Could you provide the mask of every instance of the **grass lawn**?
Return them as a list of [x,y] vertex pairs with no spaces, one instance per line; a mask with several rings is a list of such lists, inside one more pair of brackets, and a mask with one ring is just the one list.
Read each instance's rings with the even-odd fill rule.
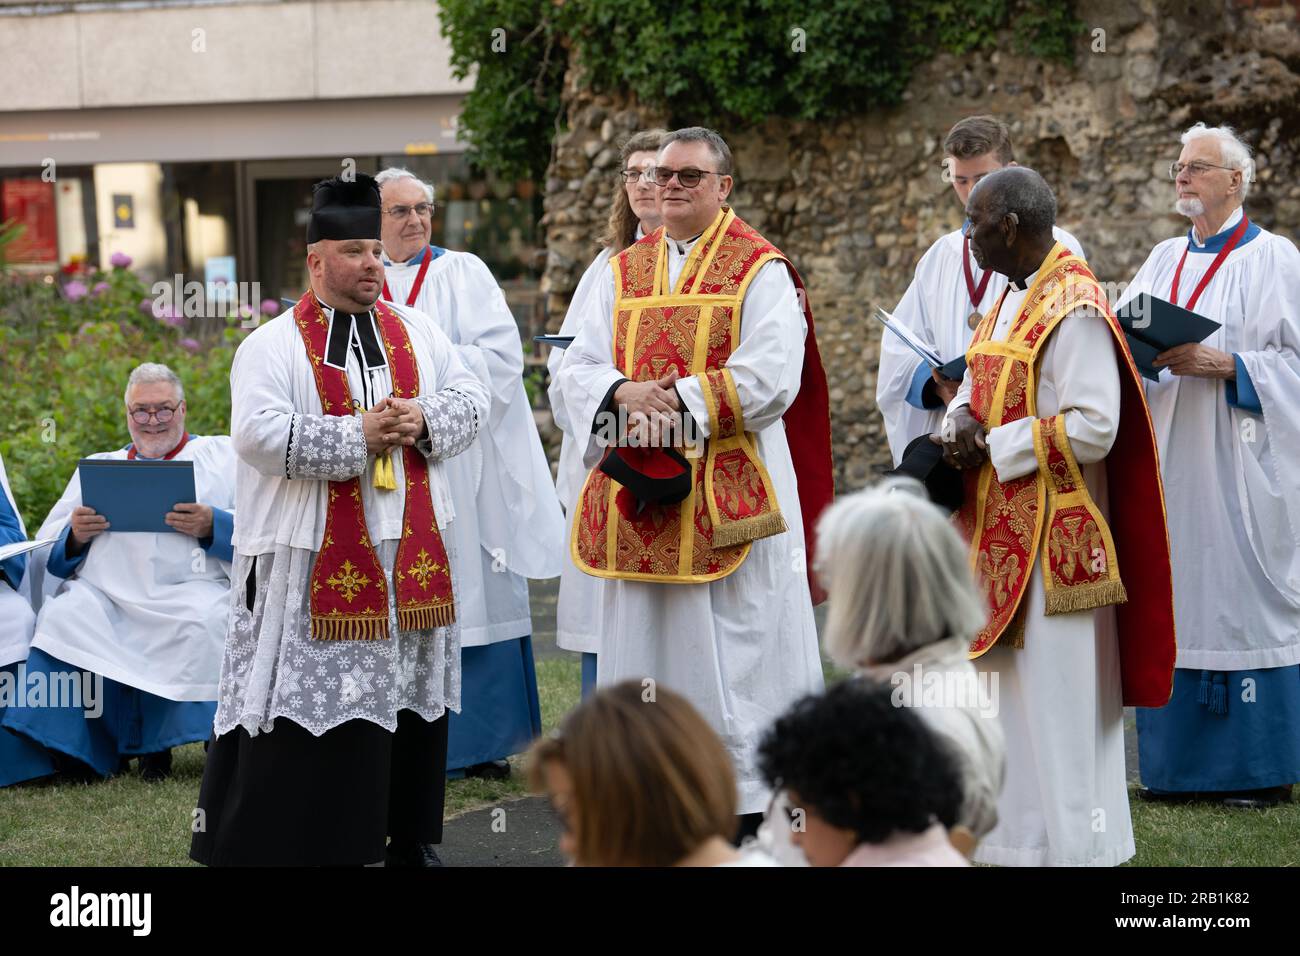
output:
[[[0,866],[103,865],[148,866],[187,865],[191,814],[198,792],[204,760],[201,743],[176,749],[173,778],[158,784],[144,784],[133,773],[92,785],[65,785],[39,781],[0,790]],[[1150,805],[1132,796],[1131,805],[1138,854],[1130,866],[1296,866],[1295,834],[1300,832],[1300,803],[1265,811],[1233,811],[1207,806]],[[579,699],[579,665],[576,657],[544,659],[536,664],[544,729],[549,731]],[[526,793],[520,757],[515,757],[512,777],[507,781],[459,780],[448,783],[447,814],[451,816],[479,806],[494,805]]]

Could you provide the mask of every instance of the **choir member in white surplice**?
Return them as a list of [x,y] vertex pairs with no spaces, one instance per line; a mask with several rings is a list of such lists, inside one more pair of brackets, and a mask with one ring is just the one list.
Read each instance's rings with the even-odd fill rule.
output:
[[523,354],[518,325],[487,266],[477,256],[430,245],[434,189],[405,170],[393,168],[377,174],[384,204],[385,300],[405,304],[433,318],[492,397],[483,439],[445,465],[458,519],[452,529],[462,561],[458,577],[462,656],[462,710],[450,719],[447,769],[494,776],[508,775],[507,756],[521,751],[542,731],[533,657],[528,579],[552,578],[560,575],[563,520],[549,467],[523,383]]
[[972,248],[982,266],[1008,275],[1009,285],[977,328],[967,355],[968,369],[941,427],[946,459],[967,476],[958,522],[971,542],[971,560],[988,603],[990,619],[970,646],[978,671],[998,677],[998,705],[1006,743],[1008,771],[998,804],[998,823],[975,850],[976,861],[1005,865],[1117,865],[1135,854],[1125,771],[1123,708],[1126,704],[1162,705],[1168,700],[1174,650],[1169,564],[1156,452],[1138,378],[1103,293],[1085,263],[1052,236],[1056,205],[1052,191],[1034,170],[1018,167],[991,173],[973,190],[967,205]]
[[[28,571],[28,555],[19,555],[0,562],[0,719],[9,703],[18,699],[20,675],[25,681],[26,669],[15,666],[26,660],[36,618],[30,603],[30,575]],[[44,748],[25,737],[0,727],[0,787],[50,774],[56,770],[53,758]],[[27,541],[25,526],[13,495],[3,463],[0,458],[0,546]]]
[[[588,301],[609,271],[610,258],[661,225],[651,171],[665,130],[657,129],[633,133],[620,149],[621,166],[608,224],[602,240],[604,247],[583,272],[557,335],[575,337],[582,317],[588,312]],[[598,610],[603,579],[582,573],[568,557],[566,533],[557,607],[556,642],[560,648],[582,654],[581,686],[584,697],[596,687],[598,639]],[[574,503],[589,470],[583,465],[584,428],[576,430],[558,386],[559,372],[569,351],[554,347],[547,359],[551,383],[548,394],[555,423],[562,433],[555,488],[568,517],[566,532],[571,531]]]
[[[995,304],[1008,283],[1005,276],[977,265],[969,247],[969,222],[940,238],[922,255],[909,286],[892,315],[936,351],[945,362],[964,355],[976,323]],[[895,465],[899,463],[908,444],[919,436],[936,433],[947,405],[961,381],[944,378],[890,331],[882,330],[876,397]],[[952,127],[944,141],[945,179],[949,180],[963,208],[974,185],[987,174],[1015,163],[1010,129],[995,117],[984,115],[964,118]],[[1053,226],[1054,238],[1083,258],[1083,248],[1069,232]]]
[[1188,234],[1158,243],[1125,292],[1125,300],[1144,292],[1185,307],[1222,325],[1203,342],[1176,347],[1157,357],[1160,379],[1145,386],[1160,446],[1172,548],[1179,641],[1173,700],[1165,709],[1138,711],[1140,767],[1145,797],[1181,799],[1198,793],[1237,806],[1262,806],[1289,799],[1292,784],[1300,780],[1300,408],[1300,255],[1291,239],[1269,232],[1248,219],[1242,207],[1253,169],[1249,148],[1227,128],[1208,128],[1198,123],[1182,135],[1182,153],[1170,171],[1175,180],[1176,210],[1193,222]]
[[103,680],[102,716],[91,718],[82,706],[10,708],[2,723],[74,762],[75,773],[105,776],[118,772],[124,761],[138,755],[142,777],[158,780],[170,774],[171,747],[207,739],[211,731],[229,601],[234,492],[234,454],[227,436],[191,436],[186,430],[187,407],[181,381],[164,365],[149,363],[137,367],[129,376],[125,396],[126,419],[132,442],[123,449],[89,456],[96,459],[193,461],[196,502],[175,504],[165,520],[174,533],[114,533],[106,518],[83,504],[79,473],[73,477],[35,536],[58,540],[38,553],[43,559],[40,608],[25,669],[53,674],[81,671],[83,687],[96,675]]
[[[570,555],[580,568],[605,580],[594,619],[601,632],[597,680],[602,687],[630,679],[656,681],[686,696],[720,734],[737,768],[740,813],[754,830],[771,795],[756,766],[755,747],[765,727],[796,699],[823,686],[806,564],[810,553],[805,535],[832,494],[825,378],[801,282],[787,260],[724,205],[732,184],[729,148],[714,131],[691,128],[666,135],[656,161],[657,200],[664,226],[614,257],[578,321],[578,331],[557,381],[574,433],[584,434],[584,462],[590,470],[575,507]],[[698,457],[669,434],[673,414],[688,416],[706,442]]]
[[372,178],[358,173],[354,180],[330,179],[316,184],[307,234],[311,288],[293,308],[251,333],[237,351],[231,372],[232,437],[239,459],[233,595],[215,727],[197,807],[191,858],[206,864],[441,865],[432,846],[441,840],[448,713],[460,707],[460,650],[453,577],[458,559],[449,525],[456,517],[442,462],[468,448],[488,414],[488,395],[435,323],[415,310],[379,301],[383,278],[379,189]]

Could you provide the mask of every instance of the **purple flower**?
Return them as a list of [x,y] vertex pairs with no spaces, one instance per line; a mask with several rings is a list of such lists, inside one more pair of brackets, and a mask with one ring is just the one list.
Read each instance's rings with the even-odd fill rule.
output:
[[110,287],[108,283],[104,281],[100,281],[93,286],[91,290],[91,294],[96,297],[100,296],[107,292]]
[[185,323],[185,319],[183,315],[179,313],[174,309],[169,309],[160,319],[170,327],[179,329],[184,327]]
[[192,353],[197,353],[202,347],[198,341],[192,338],[187,337],[181,339],[178,343],[181,347]]
[[275,315],[279,313],[280,309],[280,304],[274,299],[268,298],[263,300],[260,307],[263,314],[268,315]]
[[140,301],[139,306],[140,311],[153,317],[158,318],[155,308],[155,300],[149,298],[145,298]]
[[88,290],[85,284],[76,280],[67,283],[64,287],[64,293],[68,300],[72,302],[78,301],[86,297]]
[[133,260],[129,255],[121,252],[114,252],[110,258],[111,267],[124,269],[130,266]]

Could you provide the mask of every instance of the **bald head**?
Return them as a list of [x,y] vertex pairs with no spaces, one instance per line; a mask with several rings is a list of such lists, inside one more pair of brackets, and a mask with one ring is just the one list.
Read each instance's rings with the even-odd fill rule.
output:
[[1052,245],[1057,206],[1053,190],[1038,173],[1027,167],[1016,166],[994,171],[979,181],[971,192],[966,209],[971,224],[970,233],[972,251],[979,266],[1008,275],[1017,280],[1035,271]]
[[1000,219],[1011,214],[1015,214],[1019,231],[1027,237],[1042,237],[1050,234],[1056,220],[1057,207],[1054,193],[1044,179],[1035,171],[1027,167],[1017,166],[998,170],[985,177],[974,187],[968,201],[968,210],[972,203],[984,203],[988,212],[994,217]]

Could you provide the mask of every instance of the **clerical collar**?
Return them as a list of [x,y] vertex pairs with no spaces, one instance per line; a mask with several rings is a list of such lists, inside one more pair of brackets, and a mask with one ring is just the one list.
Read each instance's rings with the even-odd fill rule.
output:
[[1012,280],[1009,281],[1009,287],[1016,292],[1024,292],[1032,286],[1041,268],[1020,281]]
[[702,236],[703,232],[688,240],[681,241],[666,237],[671,245],[674,247],[679,254],[684,255],[688,254],[693,246]]
[[322,301],[321,306],[329,315],[330,326],[327,336],[325,364],[345,371],[348,349],[355,343],[360,349],[359,360],[367,371],[386,367],[387,363],[372,311],[356,314],[347,313],[332,308]]
[[[446,249],[432,245],[428,245],[420,250],[412,257],[401,264],[408,266],[416,266],[420,265],[427,249],[431,252],[430,261],[438,258],[446,252]],[[386,269],[395,266],[394,262],[385,255],[382,258],[382,263]]]
[[[1188,233],[1188,250],[1194,253],[1216,254],[1221,251],[1231,237],[1233,231],[1240,223],[1245,211],[1239,206],[1225,221],[1219,232],[1201,242],[1193,226]],[[1237,245],[1239,247],[1248,243],[1261,233],[1260,227],[1252,221],[1248,225]]]

